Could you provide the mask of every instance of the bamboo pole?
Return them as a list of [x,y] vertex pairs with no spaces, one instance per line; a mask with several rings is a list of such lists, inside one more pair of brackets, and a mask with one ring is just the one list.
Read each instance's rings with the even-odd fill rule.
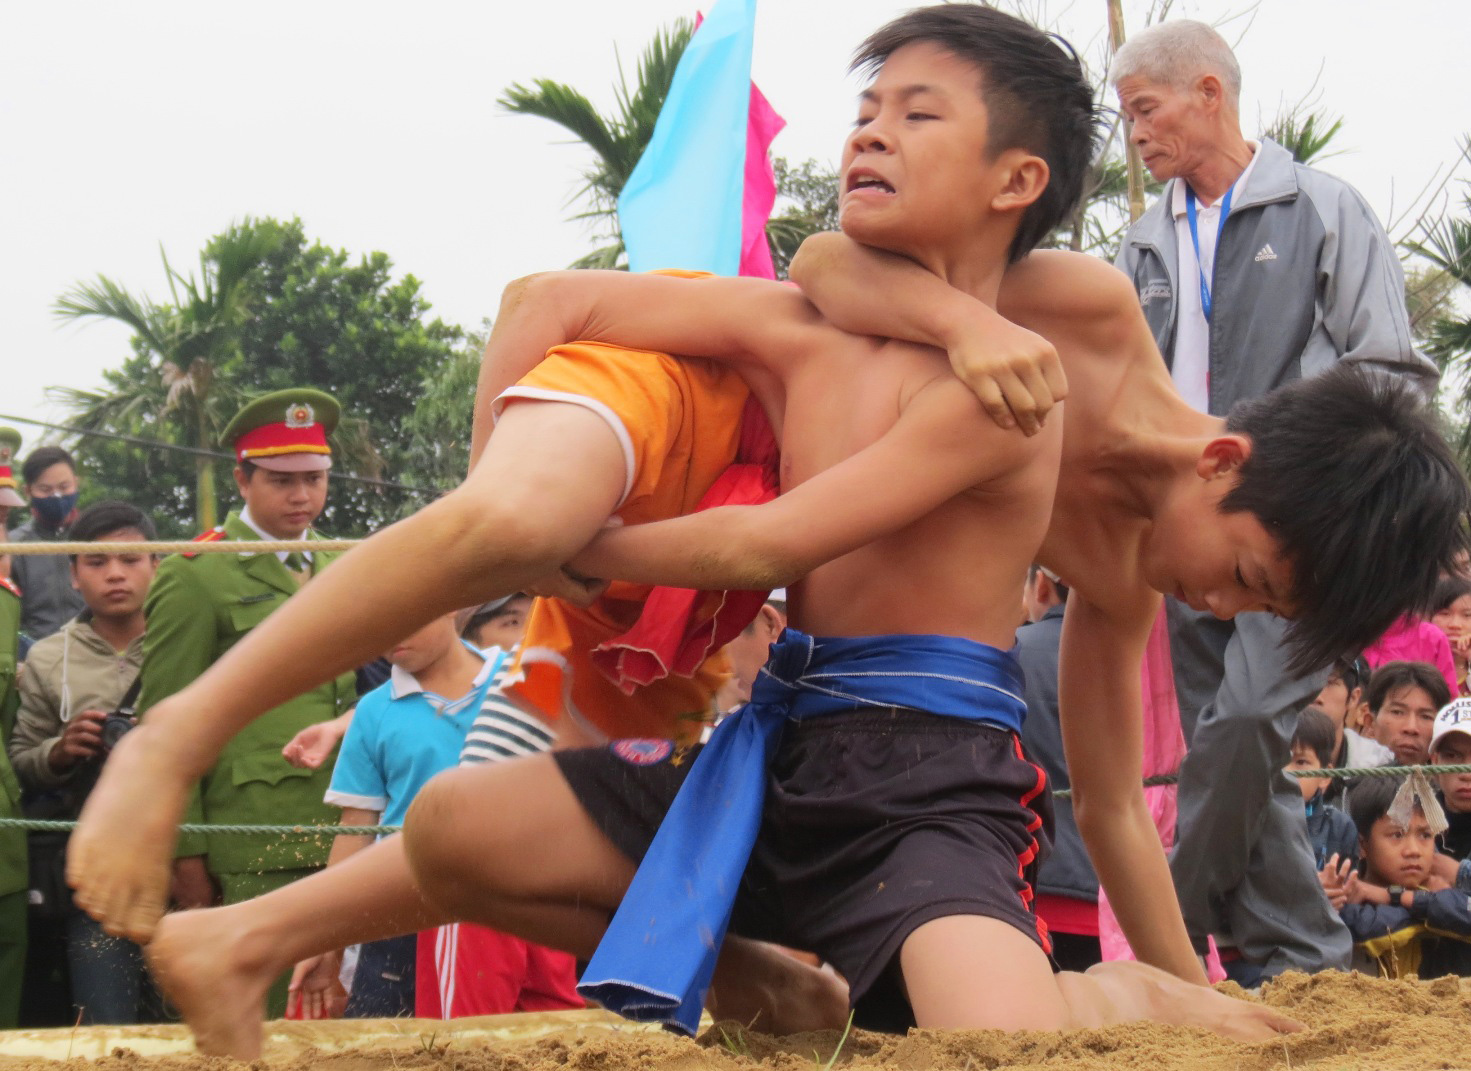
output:
[[[1128,137],[1126,125],[1125,130],[1125,146],[1127,177],[1127,195],[1131,223],[1138,220],[1145,210],[1143,169],[1142,160],[1137,149]],[[1106,0],[1108,13],[1108,25],[1111,50],[1115,55],[1125,41],[1122,0]]]

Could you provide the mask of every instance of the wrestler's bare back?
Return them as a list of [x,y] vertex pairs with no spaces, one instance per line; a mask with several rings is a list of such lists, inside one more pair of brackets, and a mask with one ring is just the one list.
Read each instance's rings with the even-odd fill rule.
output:
[[1081,254],[1040,250],[1006,271],[997,310],[1018,325],[1040,334],[1055,346],[1069,383],[1061,462],[1051,520],[1037,559],[1097,606],[1155,602],[1155,597],[1145,576],[1148,520],[1130,495],[1124,474],[1139,464],[1138,449],[1160,439],[1200,433],[1201,417],[1180,399],[1149,332],[1127,279],[1106,263]]

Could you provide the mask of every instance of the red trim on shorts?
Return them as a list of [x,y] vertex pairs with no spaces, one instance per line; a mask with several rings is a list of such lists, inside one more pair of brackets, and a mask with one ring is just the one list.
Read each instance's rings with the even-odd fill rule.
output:
[[[1040,852],[1040,847],[1034,835],[1027,849],[1018,856],[1018,876],[1023,886],[1020,897],[1024,906],[1033,916],[1039,941],[1044,951],[1050,956],[1052,952],[1052,943],[1046,922],[1034,908],[1034,890],[1025,875],[1026,867],[1036,859]],[[1043,826],[1043,820],[1031,806],[1031,802],[1046,790],[1046,775],[1044,770],[1026,758],[1018,734],[1012,733],[1013,747],[1017,758],[1035,771],[1037,778],[1033,788],[1022,796],[1018,802],[1033,816],[1025,829],[1032,835]]]

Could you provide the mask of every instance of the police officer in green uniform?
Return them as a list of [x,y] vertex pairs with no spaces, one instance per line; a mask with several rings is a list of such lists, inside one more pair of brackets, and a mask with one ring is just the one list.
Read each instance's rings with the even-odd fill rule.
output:
[[[0,1029],[14,1028],[17,1024],[25,962],[28,924],[27,907],[28,872],[26,833],[16,829],[0,830]],[[17,649],[21,604],[19,589],[8,579],[0,577],[0,818],[21,818],[20,788],[3,746],[8,742],[18,704],[17,678]]]
[[[25,501],[18,492],[18,484],[13,472],[12,459],[18,455],[22,441],[20,433],[11,427],[0,427],[0,557],[4,554],[3,544],[7,542],[6,523],[10,509],[25,506]],[[0,576],[8,575],[7,559],[0,558]]]
[[[0,1029],[14,1028],[17,1023],[26,952],[28,875],[26,838],[23,830],[0,830]],[[5,751],[18,706],[17,675],[17,652],[21,606],[20,591],[10,580],[0,576],[0,818],[20,818],[20,788]],[[14,428],[0,427],[0,526],[9,509],[26,504],[18,493],[11,463],[23,440]]]
[[[189,684],[333,559],[331,552],[200,553],[171,556],[160,565],[145,605],[147,624],[139,705],[142,712]],[[331,457],[327,436],[336,427],[340,407],[330,395],[307,388],[270,393],[250,403],[233,418],[221,436],[236,454],[234,477],[244,505],[227,516],[224,524],[196,540],[320,540],[311,526],[324,508]],[[201,781],[185,821],[215,824],[318,824],[329,827],[340,815],[323,801],[333,765],[329,761],[315,771],[293,767],[282,756],[282,748],[301,729],[341,713],[355,700],[354,677],[350,672],[267,713],[229,743],[214,768]],[[250,899],[300,878],[325,865],[330,838],[182,834],[177,850],[173,897],[184,906],[203,906],[213,900],[212,880],[226,904]],[[286,978],[280,979],[267,1000],[270,1016],[284,1013]]]

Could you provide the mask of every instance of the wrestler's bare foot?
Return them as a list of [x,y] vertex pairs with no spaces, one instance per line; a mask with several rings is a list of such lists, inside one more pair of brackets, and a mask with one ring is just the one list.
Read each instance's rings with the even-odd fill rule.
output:
[[189,785],[179,768],[157,745],[157,729],[144,724],[126,735],[110,755],[99,780],[87,800],[68,849],[67,881],[76,891],[76,902],[109,932],[146,944],[166,907],[177,827],[185,806]]
[[848,985],[834,972],[798,961],[777,946],[728,936],[722,950],[708,998],[709,1010],[714,1018],[738,1021],[753,1030],[777,1036],[817,1030],[843,1029],[848,1020]]
[[247,928],[238,923],[237,908],[227,907],[169,914],[160,921],[152,941],[144,949],[147,962],[163,992],[173,1002],[192,1031],[200,1053],[246,1060],[257,1059],[261,1053],[265,995],[281,968],[252,954]]
[[1185,981],[1158,969],[1132,961],[1116,961],[1097,965],[1086,972],[1086,977],[1106,985],[1132,990],[1142,997],[1138,1016],[1169,1024],[1203,1028],[1237,1041],[1254,1042],[1273,1040],[1282,1034],[1299,1032],[1305,1028],[1303,1024],[1265,1005],[1234,998],[1218,991]]

